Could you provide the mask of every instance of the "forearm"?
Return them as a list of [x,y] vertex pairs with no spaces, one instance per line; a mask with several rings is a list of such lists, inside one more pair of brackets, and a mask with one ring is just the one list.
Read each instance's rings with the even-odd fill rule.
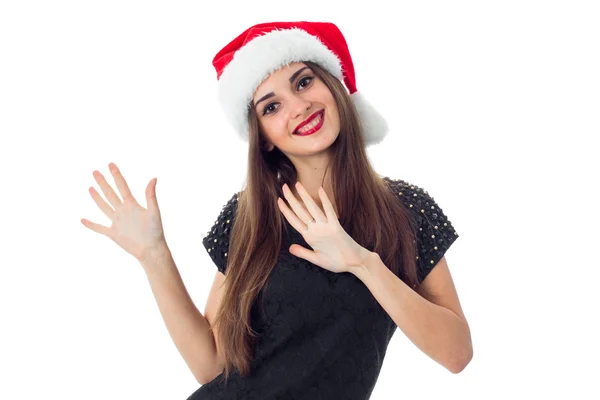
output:
[[418,348],[434,360],[453,373],[457,373],[461,371],[471,358],[472,350],[470,331],[467,323],[461,318],[450,310],[430,302],[414,291],[385,266],[381,259],[375,252],[366,259],[364,266],[354,268],[351,272],[365,284],[378,302],[401,330]]
[[167,246],[148,260],[141,263],[149,281],[151,288],[168,331],[175,345],[197,381],[202,384],[210,377],[214,376],[216,364],[216,346],[213,335],[209,328],[209,323],[194,304],[185,287],[168,247]]

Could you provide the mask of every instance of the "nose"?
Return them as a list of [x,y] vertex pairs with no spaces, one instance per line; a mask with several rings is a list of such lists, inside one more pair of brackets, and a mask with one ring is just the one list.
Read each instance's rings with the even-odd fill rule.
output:
[[301,118],[310,107],[311,107],[312,103],[300,95],[294,95],[292,101],[292,116],[294,119],[299,117]]

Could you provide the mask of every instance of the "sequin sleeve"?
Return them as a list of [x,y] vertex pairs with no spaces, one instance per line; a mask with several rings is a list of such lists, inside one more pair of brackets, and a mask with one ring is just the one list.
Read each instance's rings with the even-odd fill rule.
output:
[[417,235],[418,266],[419,280],[421,283],[429,273],[434,268],[457,238],[458,234],[454,228],[451,222],[437,203],[432,196],[422,189],[412,185],[415,188],[413,194],[415,211],[419,214],[420,219]]
[[235,216],[235,213],[237,209],[238,193],[235,193],[223,207],[210,231],[203,237],[203,244],[209,255],[221,273],[225,274],[227,263],[227,254],[229,246],[229,239]]
[[459,236],[451,222],[431,195],[422,188],[402,180],[392,180],[386,177],[385,179],[391,183],[391,188],[404,205],[410,210],[415,219],[418,231],[416,232],[417,246],[417,264],[419,281],[422,282],[429,273],[438,263],[453,243]]

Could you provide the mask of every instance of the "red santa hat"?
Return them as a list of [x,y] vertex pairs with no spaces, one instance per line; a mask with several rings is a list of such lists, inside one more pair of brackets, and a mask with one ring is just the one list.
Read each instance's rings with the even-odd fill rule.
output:
[[386,121],[357,90],[354,67],[345,38],[337,26],[328,22],[273,22],[257,24],[247,29],[218,52],[212,62],[217,72],[218,84],[218,99],[229,121],[243,140],[248,141],[249,131],[248,118],[248,108],[257,87],[272,73],[293,62],[311,61],[318,64],[345,84],[358,112],[366,145],[377,144],[386,136],[388,128]]

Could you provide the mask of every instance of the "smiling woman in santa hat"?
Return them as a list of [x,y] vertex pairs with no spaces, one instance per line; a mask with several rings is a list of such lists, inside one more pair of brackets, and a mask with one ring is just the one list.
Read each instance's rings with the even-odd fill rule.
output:
[[452,372],[461,371],[471,358],[472,350],[469,331],[443,255],[458,236],[447,217],[425,190],[400,179],[381,178],[370,165],[365,148],[383,141],[388,129],[384,119],[357,89],[354,67],[345,38],[333,22],[268,22],[250,27],[224,47],[212,60],[217,72],[219,101],[236,133],[249,144],[247,185],[229,200],[203,242],[219,270],[205,312],[215,338],[215,358],[208,361],[202,386],[190,399],[215,398],[320,398],[367,399],[375,384],[389,340],[398,327],[427,354]]
[[[224,47],[213,59],[218,81],[218,99],[235,133],[248,144],[248,166],[246,186],[229,198],[202,242],[217,268],[204,315],[195,308],[181,282],[163,235],[128,239],[124,232],[120,237],[122,248],[134,248],[146,272],[173,340],[201,387],[188,398],[193,399],[369,399],[377,379],[390,340],[398,327],[421,351],[453,373],[458,373],[470,362],[473,353],[469,326],[464,315],[444,255],[459,234],[429,192],[404,180],[381,177],[372,167],[365,148],[383,141],[388,129],[384,119],[357,89],[354,67],[345,38],[333,22],[266,22],[248,28]],[[150,184],[148,216],[155,233],[162,230],[154,187]],[[115,171],[117,185],[126,190],[124,179]]]

